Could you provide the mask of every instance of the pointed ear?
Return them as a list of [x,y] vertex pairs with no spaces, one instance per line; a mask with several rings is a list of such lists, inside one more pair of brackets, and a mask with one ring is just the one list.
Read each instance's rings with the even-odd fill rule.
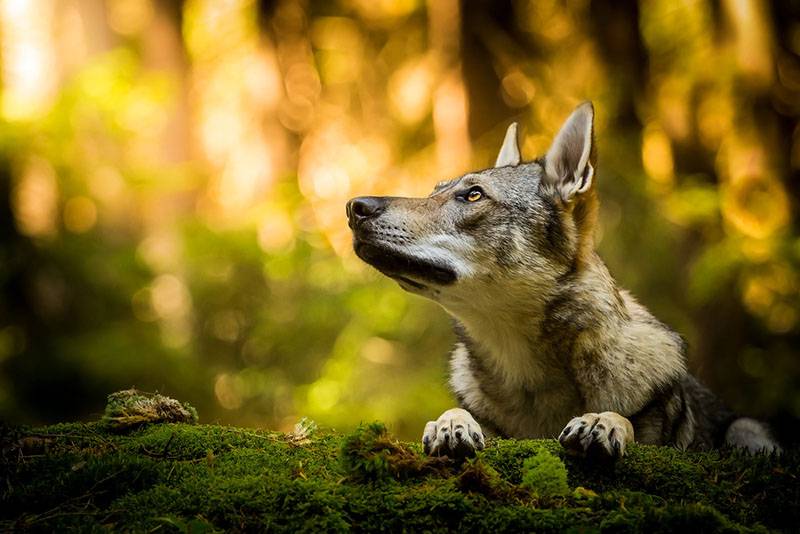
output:
[[521,157],[517,140],[517,123],[513,122],[508,128],[501,148],[495,163],[495,167],[514,166],[519,165],[521,161]]
[[593,123],[594,111],[591,102],[585,102],[576,108],[562,126],[555,138],[545,157],[545,175],[547,180],[556,187],[563,199],[567,201],[589,190],[592,184],[596,160],[593,148]]

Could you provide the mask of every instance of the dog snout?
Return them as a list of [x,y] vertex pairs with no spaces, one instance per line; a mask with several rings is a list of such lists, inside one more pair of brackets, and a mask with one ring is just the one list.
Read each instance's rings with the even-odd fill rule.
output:
[[385,210],[388,201],[383,197],[373,197],[367,196],[365,197],[359,197],[352,199],[347,203],[346,208],[347,216],[351,227],[366,220],[377,216]]

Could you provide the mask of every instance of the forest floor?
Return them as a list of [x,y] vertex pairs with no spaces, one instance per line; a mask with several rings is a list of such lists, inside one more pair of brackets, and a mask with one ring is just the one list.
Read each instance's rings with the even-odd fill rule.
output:
[[40,428],[1,428],[2,454],[0,497],[0,530],[61,531],[65,529],[203,532],[236,530],[275,531],[567,531],[712,532],[794,530],[800,525],[800,453],[794,449],[778,457],[750,456],[730,451],[687,453],[672,448],[636,445],[615,465],[602,465],[566,455],[555,440],[491,440],[477,458],[461,462],[425,457],[418,444],[395,441],[380,423],[364,425],[351,434],[317,431],[309,424],[290,434],[222,426],[181,423],[144,424],[122,431],[102,422],[61,424]]

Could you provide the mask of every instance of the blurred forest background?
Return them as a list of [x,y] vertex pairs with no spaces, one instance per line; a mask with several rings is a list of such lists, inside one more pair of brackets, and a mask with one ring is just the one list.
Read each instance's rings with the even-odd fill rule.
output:
[[690,367],[732,406],[748,415],[800,417],[800,204],[800,1],[717,0],[567,1],[349,0],[0,0],[0,419],[21,424],[98,417],[108,392],[132,386],[168,394],[196,405],[203,421],[288,429],[303,415],[343,430],[363,420],[382,419],[402,437],[417,438],[426,422],[454,403],[445,386],[446,354],[453,340],[445,313],[432,304],[407,294],[353,257],[344,210],[346,199],[361,194],[426,195],[437,181],[492,164],[509,121],[520,121],[526,159],[542,154],[564,117],[584,98],[596,103],[601,202],[600,252],[619,281],[690,341]]

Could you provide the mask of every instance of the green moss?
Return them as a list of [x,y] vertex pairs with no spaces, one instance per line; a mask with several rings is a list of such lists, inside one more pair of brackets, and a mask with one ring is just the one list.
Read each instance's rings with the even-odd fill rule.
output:
[[556,456],[545,450],[541,450],[523,461],[522,485],[541,497],[553,497],[566,495],[570,491],[567,482],[567,471],[563,462]]
[[[673,532],[680,531],[732,532],[771,529],[793,530],[800,522],[800,485],[796,480],[800,454],[792,449],[780,457],[750,457],[731,452],[685,453],[669,448],[631,445],[625,458],[613,466],[599,467],[565,455],[553,440],[492,440],[476,458],[460,464],[423,457],[419,445],[396,441],[381,424],[364,425],[348,436],[322,431],[298,435],[210,425],[163,423],[141,426],[126,433],[113,432],[102,424],[64,424],[34,429],[8,429],[3,432],[0,495],[0,530],[23,529],[57,531],[68,529],[199,532],[256,530],[261,531],[427,530],[432,532],[506,530],[554,532],[571,531]],[[577,490],[564,494],[565,485]]]
[[480,494],[490,499],[497,500],[531,500],[529,492],[504,480],[495,469],[479,458],[465,461],[457,478],[457,486],[463,492]]
[[451,462],[445,458],[423,457],[409,447],[390,437],[384,425],[379,422],[359,426],[355,432],[347,436],[344,440],[341,453],[341,463],[346,474],[353,480],[385,480],[391,478],[402,480],[412,477],[443,472]]
[[108,396],[107,403],[101,422],[111,430],[124,431],[147,424],[158,423],[197,423],[198,415],[196,409],[190,405],[156,393],[147,393],[134,389],[130,389],[113,393]]

